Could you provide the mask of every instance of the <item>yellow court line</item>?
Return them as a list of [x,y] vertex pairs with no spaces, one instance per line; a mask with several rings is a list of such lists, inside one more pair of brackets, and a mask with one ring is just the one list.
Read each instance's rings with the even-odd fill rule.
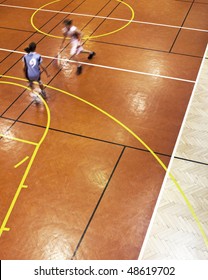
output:
[[[98,35],[92,36],[84,36],[83,39],[93,39],[102,37],[110,35],[118,32],[122,30],[128,26],[133,20],[135,15],[133,8],[128,4],[123,1],[119,0],[114,0],[121,3],[125,5],[130,9],[131,13],[131,17],[129,21],[123,26],[122,27],[110,32]],[[53,4],[57,2],[59,2],[62,0],[56,0],[42,6],[35,11],[32,15],[30,21],[33,28],[40,33],[46,36],[54,38],[61,39],[64,37],[62,36],[58,36],[54,35],[44,32],[37,28],[35,24],[34,23],[34,18],[37,13],[42,9],[47,6]],[[68,37],[67,39],[69,39]]]
[[[7,231],[8,229],[6,226],[7,223],[15,205],[18,198],[22,189],[24,189],[28,187],[29,186],[25,185],[25,181],[28,175],[30,170],[38,151],[48,132],[50,125],[50,120],[51,120],[49,107],[48,106],[44,99],[43,99],[41,95],[37,94],[38,96],[42,101],[46,109],[47,115],[47,122],[45,130],[39,142],[35,147],[35,149],[28,164],[20,183],[15,194],[11,203],[4,219],[0,228],[0,238],[4,231]],[[11,82],[6,82],[9,84],[17,86],[30,90],[29,88],[23,85]],[[24,79],[17,79],[16,77],[16,80],[26,80]],[[1,81],[0,81],[0,83],[5,83]],[[3,77],[3,75],[0,76]]]
[[[0,134],[0,138],[1,137],[8,139],[13,140],[24,143],[34,145],[35,145],[36,147],[37,143],[22,139],[14,137],[12,137],[2,134]],[[1,81],[0,83],[2,83]]]
[[29,156],[26,156],[24,159],[14,166],[14,168],[16,168],[23,164],[24,162],[28,160]]
[[[166,172],[182,196],[191,214],[194,219],[203,238],[206,246],[208,247],[208,239],[199,219],[196,214],[193,207],[188,199],[185,194],[181,187],[172,173],[168,172],[168,168],[166,166],[162,161],[146,143],[129,128],[117,119],[105,111],[93,104],[84,99],[65,91],[52,86],[47,85],[43,85],[53,90],[63,93],[76,99],[86,104],[100,112],[105,115],[111,119],[126,130],[143,145],[151,154],[156,160],[159,164]],[[11,76],[7,76],[1,75],[5,78],[21,80],[27,80],[20,78]]]
[[60,89],[47,85],[47,87],[57,91],[61,92],[70,96],[92,107],[98,111],[105,115],[111,119],[122,127],[127,131],[135,138],[147,149],[160,165],[166,172],[179,191],[187,205],[190,212],[195,221],[202,236],[207,247],[208,247],[208,239],[199,219],[196,214],[193,207],[180,186],[175,177],[174,177],[172,173],[168,172],[168,169],[161,159],[157,156],[151,148],[138,136],[128,127],[121,122],[113,116],[108,113],[95,105],[77,96]]

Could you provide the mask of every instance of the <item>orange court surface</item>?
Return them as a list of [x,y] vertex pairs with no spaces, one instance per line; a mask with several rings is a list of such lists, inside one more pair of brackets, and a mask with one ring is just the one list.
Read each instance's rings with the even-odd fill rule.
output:
[[[192,95],[208,41],[208,0],[191,1],[159,0],[38,0],[34,1],[18,0],[0,0],[0,204],[0,259],[7,260],[137,260],[139,256],[168,168],[190,99]],[[41,78],[46,88],[47,100],[37,105],[31,96],[27,81],[24,76],[22,58],[29,43],[33,41],[37,43],[37,51],[41,55],[50,77],[42,73]],[[90,61],[84,53],[79,57],[83,64],[83,71],[81,75],[76,75],[77,64],[70,56],[70,43],[67,39],[58,66],[56,57],[62,41],[62,21],[67,18],[73,19],[73,23],[83,32],[84,47],[97,53]],[[201,246],[205,246],[201,235]],[[171,178],[176,184],[178,178]],[[191,220],[193,213],[189,212]]]

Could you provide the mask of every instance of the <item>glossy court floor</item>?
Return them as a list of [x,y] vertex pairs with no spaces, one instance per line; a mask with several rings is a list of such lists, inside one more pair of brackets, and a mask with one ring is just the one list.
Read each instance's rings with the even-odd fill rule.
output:
[[[136,0],[117,1],[113,0],[63,0],[51,2],[47,0],[28,1],[24,0],[0,0],[0,131],[0,259],[72,259],[83,260],[124,259],[131,260],[138,259],[154,209],[194,87],[208,40],[207,25],[208,1]],[[53,62],[61,43],[61,35],[62,21],[69,16],[85,35],[84,46],[97,52],[91,62],[83,54],[83,74],[76,76],[76,63],[62,60],[60,68]],[[42,80],[47,86],[48,102],[37,106],[30,97],[22,69],[22,58],[24,49],[32,40],[37,43],[37,51],[43,56],[43,64],[47,67],[50,77],[42,73]],[[61,58],[70,58],[68,41]]]

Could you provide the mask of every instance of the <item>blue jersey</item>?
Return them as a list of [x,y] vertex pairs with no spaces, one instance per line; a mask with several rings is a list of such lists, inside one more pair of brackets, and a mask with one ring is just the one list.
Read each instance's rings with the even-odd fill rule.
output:
[[27,54],[23,56],[23,58],[25,65],[26,71],[26,75],[28,79],[28,80],[35,81],[39,81],[40,79],[40,67],[39,67],[42,61],[41,55],[35,52],[31,52]]

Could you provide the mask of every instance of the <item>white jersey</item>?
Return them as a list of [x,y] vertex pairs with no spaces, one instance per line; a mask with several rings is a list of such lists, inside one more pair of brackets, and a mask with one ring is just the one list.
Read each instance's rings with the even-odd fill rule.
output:
[[63,34],[71,39],[71,45],[72,45],[70,53],[73,57],[73,55],[78,55],[80,53],[84,50],[82,46],[81,40],[78,40],[77,35],[77,33],[81,33],[80,32],[77,28],[76,26],[71,26],[70,29],[69,29],[65,27],[62,30]]
[[77,40],[77,36],[75,35],[78,31],[79,34],[79,31],[76,26],[71,26],[70,29],[67,29],[65,26],[62,30],[63,34],[64,34],[68,37],[71,38],[71,41],[76,40]]

